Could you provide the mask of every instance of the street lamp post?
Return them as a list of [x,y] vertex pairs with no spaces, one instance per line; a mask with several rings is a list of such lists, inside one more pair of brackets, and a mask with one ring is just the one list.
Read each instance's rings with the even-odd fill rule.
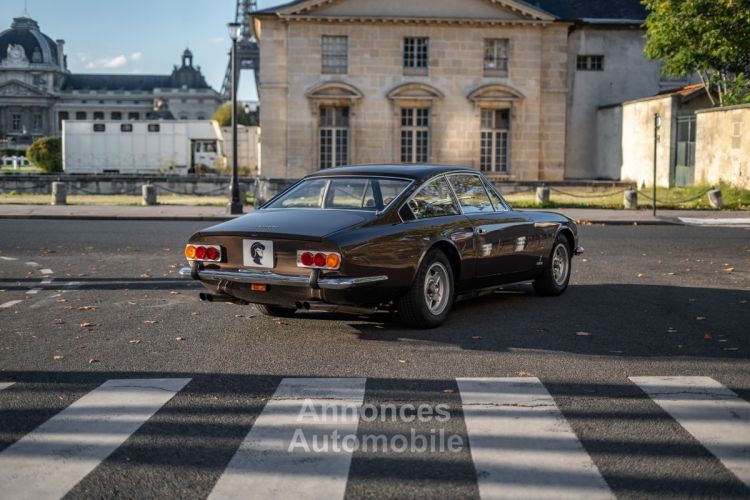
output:
[[653,202],[653,216],[656,217],[657,209],[656,205],[657,201],[657,161],[658,145],[660,138],[659,134],[659,130],[661,126],[661,118],[659,113],[654,113],[654,143],[653,166],[653,184],[652,188]]
[[231,62],[231,117],[232,139],[232,170],[230,188],[230,202],[228,205],[228,212],[231,214],[241,214],[243,211],[243,204],[240,198],[238,175],[238,158],[237,99],[237,60],[236,56],[237,44],[241,34],[242,24],[233,22],[226,24],[232,41],[230,58]]

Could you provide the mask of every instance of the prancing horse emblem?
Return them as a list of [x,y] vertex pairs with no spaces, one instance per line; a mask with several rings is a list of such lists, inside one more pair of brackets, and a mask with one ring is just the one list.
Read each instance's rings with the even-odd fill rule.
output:
[[255,242],[251,247],[250,253],[251,257],[256,265],[260,266],[262,265],[262,261],[266,247],[259,242]]

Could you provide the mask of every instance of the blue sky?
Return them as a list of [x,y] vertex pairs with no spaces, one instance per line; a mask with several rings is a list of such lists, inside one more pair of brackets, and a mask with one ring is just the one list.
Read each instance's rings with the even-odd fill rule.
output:
[[[220,89],[228,60],[229,41],[226,24],[234,19],[235,0],[25,0],[1,0],[0,5],[0,31],[10,27],[12,18],[23,14],[25,3],[29,15],[39,23],[42,31],[53,39],[65,39],[69,70],[74,72],[163,74],[171,72],[173,65],[179,64],[182,51],[188,46],[194,54],[194,64],[199,65],[211,86]],[[244,100],[255,97],[251,73],[243,74],[240,85],[240,98]],[[277,0],[259,0],[259,7],[263,8],[284,2]]]

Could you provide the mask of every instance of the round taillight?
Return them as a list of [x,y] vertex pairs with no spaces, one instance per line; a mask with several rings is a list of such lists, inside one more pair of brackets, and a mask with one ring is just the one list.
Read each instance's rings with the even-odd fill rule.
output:
[[210,260],[217,260],[219,257],[219,252],[216,248],[212,247],[207,247],[206,252],[206,258]]
[[300,262],[303,266],[307,266],[308,267],[313,265],[314,263],[314,257],[312,253],[310,252],[305,252],[300,255]]
[[196,248],[190,245],[185,248],[185,254],[186,258],[190,259],[194,259],[196,255]]
[[338,269],[338,268],[340,264],[340,257],[336,254],[332,253],[327,256],[326,261],[326,267],[329,268],[334,269]]
[[200,246],[199,245],[196,249],[195,258],[198,259],[205,259],[206,257],[206,247]]
[[322,253],[316,253],[314,257],[314,259],[313,263],[315,267],[325,267],[326,263],[326,255]]

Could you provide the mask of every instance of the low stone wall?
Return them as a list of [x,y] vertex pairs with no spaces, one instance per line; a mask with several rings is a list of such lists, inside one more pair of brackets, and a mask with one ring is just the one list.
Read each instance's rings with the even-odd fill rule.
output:
[[696,150],[696,166],[695,177],[696,183],[714,185],[722,183],[741,188],[750,189],[750,104],[729,107],[708,109],[696,112],[697,125]]

